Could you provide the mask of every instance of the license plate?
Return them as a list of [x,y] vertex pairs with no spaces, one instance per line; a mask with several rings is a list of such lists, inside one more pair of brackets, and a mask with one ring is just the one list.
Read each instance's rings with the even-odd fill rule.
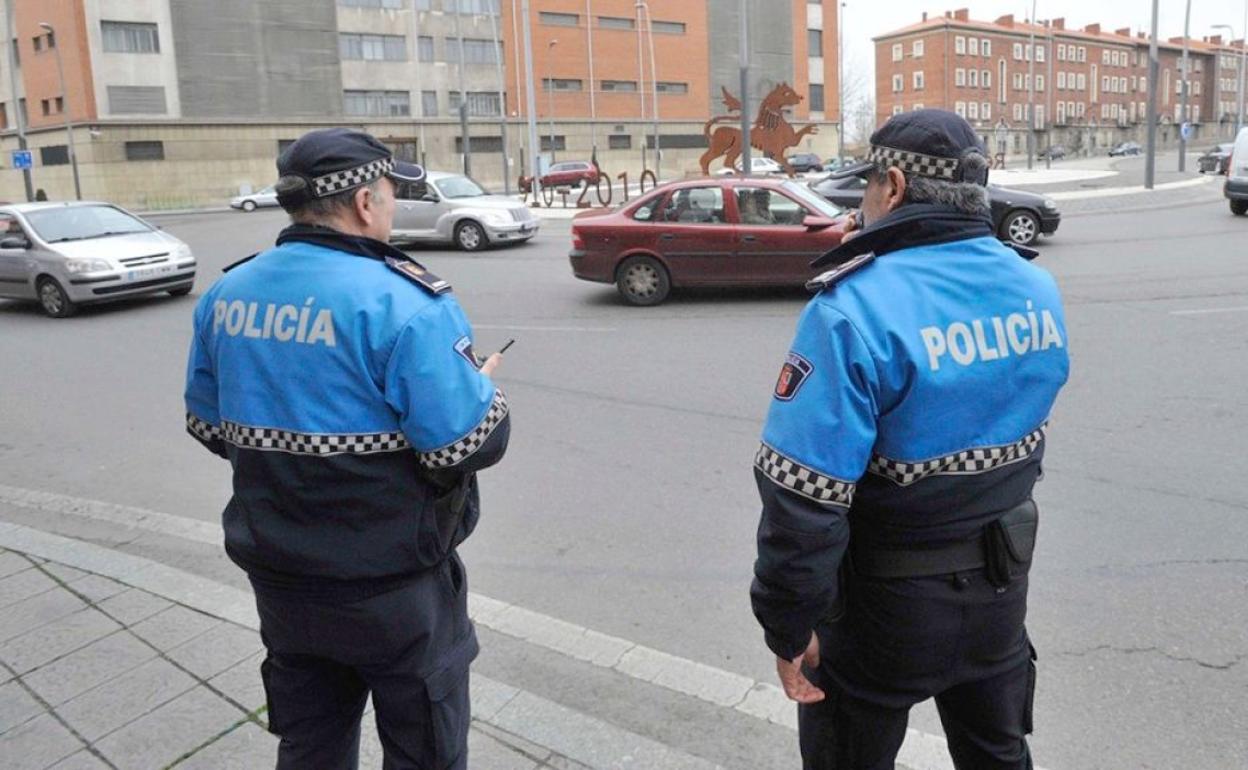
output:
[[160,266],[131,270],[127,272],[127,280],[131,281],[142,280],[171,273],[174,271],[174,266],[170,264]]

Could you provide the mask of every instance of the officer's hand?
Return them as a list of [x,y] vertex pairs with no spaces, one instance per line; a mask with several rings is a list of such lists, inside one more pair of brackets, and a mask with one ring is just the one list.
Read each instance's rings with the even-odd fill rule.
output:
[[845,228],[842,237],[842,242],[850,240],[858,235],[863,227],[863,222],[861,210],[853,210],[848,213],[845,223]]
[[812,632],[811,641],[803,655],[791,661],[777,656],[777,672],[785,693],[790,699],[802,704],[816,703],[824,699],[825,693],[808,680],[802,671],[803,663],[811,667],[817,667],[820,659],[819,643],[816,635]]
[[482,365],[480,371],[488,376],[492,376],[494,372],[502,362],[504,356],[500,353],[491,354]]

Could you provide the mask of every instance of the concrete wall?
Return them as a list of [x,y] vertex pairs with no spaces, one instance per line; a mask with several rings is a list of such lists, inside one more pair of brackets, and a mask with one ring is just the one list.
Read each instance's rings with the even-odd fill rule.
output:
[[342,81],[338,54],[337,9],[335,0],[217,0],[170,0],[182,112],[185,118],[319,118],[342,115]]
[[[745,0],[749,3],[748,12],[750,48],[750,110],[755,113],[760,99],[781,82],[794,83],[796,79],[794,65],[794,17],[788,12],[775,13],[774,3],[761,0]],[[739,0],[707,0],[708,9],[710,85],[707,108],[710,114],[724,114],[721,99],[721,85],[735,95],[740,95],[739,57],[740,39]]]
[[[168,117],[181,117],[175,44],[169,0],[85,0],[86,27],[94,73],[95,98],[101,117],[120,117],[126,114],[111,110],[107,86],[155,86],[164,88]],[[101,21],[153,23],[157,25],[160,53],[127,53],[105,52],[103,47]]]

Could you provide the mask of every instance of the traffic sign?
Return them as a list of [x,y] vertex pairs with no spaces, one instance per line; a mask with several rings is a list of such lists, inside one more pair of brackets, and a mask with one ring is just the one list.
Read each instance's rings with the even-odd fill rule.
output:
[[29,150],[14,150],[12,153],[12,165],[14,169],[26,170],[33,168],[33,153]]
[[1194,125],[1190,122],[1184,122],[1181,126],[1181,132],[1182,138],[1186,141],[1190,140],[1194,133]]

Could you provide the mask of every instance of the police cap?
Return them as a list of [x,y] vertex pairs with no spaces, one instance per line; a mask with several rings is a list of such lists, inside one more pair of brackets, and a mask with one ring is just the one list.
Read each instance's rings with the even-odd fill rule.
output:
[[294,206],[352,190],[385,176],[397,182],[425,183],[425,170],[418,165],[396,160],[386,146],[368,133],[348,128],[331,128],[310,131],[286,148],[276,160],[280,179],[276,187],[279,203],[284,207]]
[[[865,161],[834,171],[830,178],[839,179],[854,176],[865,176],[879,165],[897,167],[908,175],[914,175],[952,182],[966,182],[986,185],[988,165],[984,148],[979,137],[966,120],[952,112],[935,109],[922,109],[896,115],[870,136],[870,148]],[[983,157],[983,162],[973,165],[973,171],[964,164],[964,160],[973,153]]]

